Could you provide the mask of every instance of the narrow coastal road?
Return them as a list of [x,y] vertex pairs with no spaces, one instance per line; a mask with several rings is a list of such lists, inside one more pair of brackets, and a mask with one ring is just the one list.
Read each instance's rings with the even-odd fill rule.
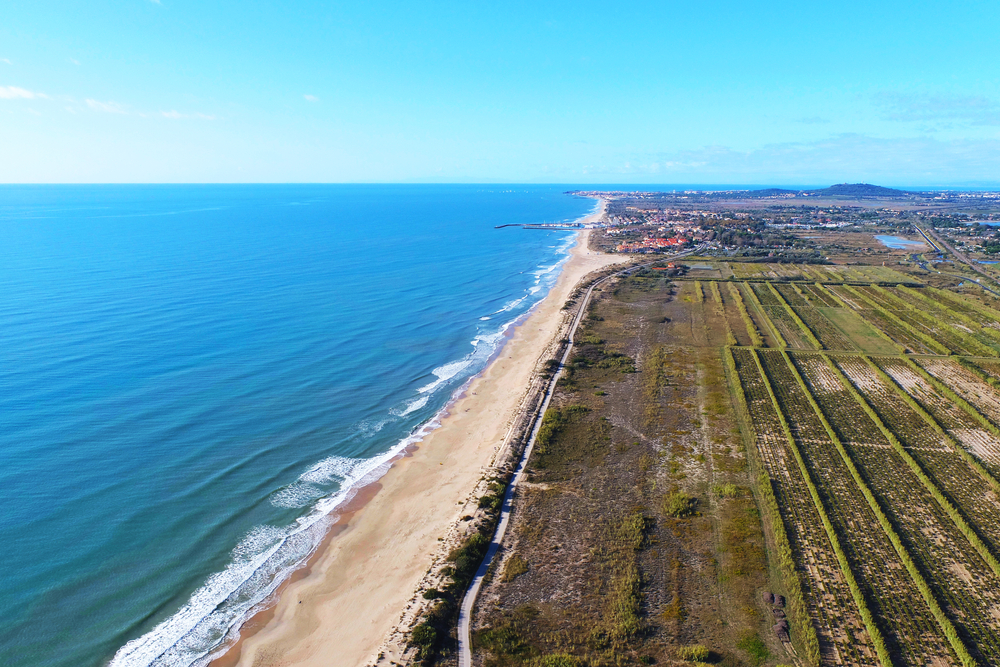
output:
[[518,484],[521,480],[541,426],[543,417],[549,405],[557,383],[572,352],[577,329],[585,314],[594,289],[601,284],[612,278],[658,262],[675,260],[702,250],[704,245],[667,257],[660,257],[653,261],[638,265],[633,265],[604,277],[591,284],[587,291],[568,333],[569,342],[562,356],[557,370],[550,380],[543,401],[534,418],[534,423],[527,443],[506,491],[503,501],[499,522],[487,552],[462,602],[458,621],[459,667],[472,667],[471,636],[471,622],[472,612],[485,576],[497,552],[506,532],[512,509],[512,498]]

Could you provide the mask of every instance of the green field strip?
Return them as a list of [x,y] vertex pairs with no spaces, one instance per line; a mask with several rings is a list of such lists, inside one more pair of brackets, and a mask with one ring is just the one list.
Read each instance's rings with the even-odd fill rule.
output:
[[799,285],[798,283],[792,283],[791,286],[796,295],[804,302],[803,305],[806,306],[813,306],[810,296],[805,293]]
[[995,309],[977,302],[974,299],[968,298],[963,295],[943,289],[928,287],[931,292],[948,300],[958,306],[966,308],[969,311],[977,313],[988,321],[1000,321],[1000,310]]
[[738,342],[733,331],[726,312],[724,303],[716,281],[710,281],[709,286],[715,308],[715,311],[725,325],[726,342],[726,346],[736,346]]
[[718,281],[710,281],[710,291],[713,297],[713,300],[716,305],[721,308],[724,308],[724,305],[722,297],[718,287]]
[[[743,438],[760,506],[777,552],[778,569],[788,597],[788,605],[796,631],[794,636],[799,637],[806,656],[806,663],[811,667],[818,667],[822,661],[816,629],[809,618],[801,581],[798,575],[789,538],[781,516],[771,479],[758,457],[756,439]],[[742,384],[731,349],[724,349],[726,374],[731,393],[735,400],[742,434],[755,431]]]
[[[854,311],[857,310],[848,304],[833,290],[828,287],[823,287],[825,294],[838,305],[840,309],[856,317],[871,331],[890,345],[894,351],[898,353],[903,351],[905,347],[895,341],[882,329],[869,321],[860,314]],[[859,345],[863,350],[868,348]]]
[[961,357],[956,360],[964,367],[980,376],[987,384],[996,389],[1000,389],[1000,361],[992,359],[984,360],[975,360],[965,357]]
[[[868,643],[860,644],[856,639],[868,634],[851,594],[804,480],[801,476],[789,450],[771,399],[749,348],[732,349],[757,438],[756,452],[772,482],[772,486],[788,535],[797,568],[801,572],[803,591],[808,593],[809,613],[815,624],[825,664],[871,665],[877,656]],[[935,636],[938,628],[928,610],[926,625]],[[942,643],[939,648],[947,654],[948,648]],[[920,594],[914,589],[911,595],[915,597]],[[886,547],[890,552],[893,548],[886,543]]]
[[894,390],[897,395],[953,448],[955,452],[987,482],[996,492],[1000,493],[1000,482],[973,454],[969,452],[939,423],[937,419],[926,410],[901,386],[869,357],[865,355],[860,356],[883,382]]
[[695,303],[700,304],[704,302],[704,293],[702,287],[701,281],[695,281],[694,285],[695,299]]
[[877,336],[872,328],[850,311],[842,309],[825,307],[818,308],[806,307],[795,309],[797,313],[819,340],[824,349],[832,351],[853,351],[864,348],[850,334],[848,329],[853,328],[858,338],[862,338],[861,331],[869,332],[870,336],[866,343],[870,343],[873,338],[879,348],[884,346],[882,339]]
[[[899,285],[896,290],[910,297],[913,303],[922,303],[928,311],[945,313],[977,329],[983,328],[982,323],[975,318],[960,310],[948,307],[944,304],[929,297],[925,292],[929,287],[922,290],[909,287],[904,285]],[[1000,331],[990,329],[999,335]]]
[[864,497],[882,529],[894,548],[913,582],[921,594],[950,645],[964,667],[974,667],[978,664],[973,658],[925,579],[895,529],[857,468],[851,456],[828,421],[787,352],[781,352],[789,369],[840,456],[856,485]]
[[[976,356],[998,356],[997,351],[979,341],[971,334],[947,322],[945,316],[950,315],[950,311],[939,311],[937,316],[918,307],[913,303],[901,297],[889,289],[873,285],[871,289],[891,302],[899,304],[913,319],[927,329],[927,334],[933,337],[942,335],[955,338],[958,345],[965,349],[957,349],[956,345],[952,345],[952,351],[959,354],[972,354]],[[942,332],[935,329],[940,326],[946,327],[946,331]],[[905,287],[895,289],[911,289]]]
[[757,294],[750,283],[744,282],[743,285],[744,290],[761,318],[765,326],[770,330],[772,338],[776,343],[775,347],[781,348],[788,347],[788,344],[768,315]]
[[838,301],[823,285],[821,281],[807,286],[816,299],[822,302],[822,306],[837,308],[844,307],[845,305],[842,301]]
[[[926,665],[953,654],[929,606],[920,603],[922,595],[850,472],[788,364],[787,358],[778,351],[760,351],[760,357],[809,467],[826,502],[830,516],[843,540],[843,545],[868,596],[870,606],[889,644],[893,657],[899,664]],[[796,359],[805,358],[828,376],[821,385],[839,393],[844,404],[860,410],[826,369],[826,365],[817,353],[795,352]],[[954,657],[947,664],[959,664]],[[874,453],[885,452],[880,447]]]
[[767,284],[776,299],[792,319],[798,326],[801,332],[813,347],[818,350],[823,349],[823,346],[813,332],[799,316],[796,312],[774,285],[772,282]]
[[[1000,311],[991,308],[978,303],[973,300],[951,291],[928,287],[924,289],[946,301],[950,304],[949,311],[969,322],[973,322],[980,327],[979,332],[996,341],[1000,341],[1000,330],[990,325],[1000,321]],[[974,313],[979,319],[970,314]]]
[[786,419],[756,350],[751,350],[757,369],[769,395],[790,449],[795,459],[801,475],[806,484],[815,507],[835,553],[843,575],[848,584],[851,594],[882,667],[889,667],[893,664],[880,629],[875,621],[840,542],[839,538],[828,516],[824,505],[790,427]]
[[791,282],[772,282],[772,287],[777,290],[784,300],[791,306],[795,308],[809,306],[809,302],[803,294],[797,283]]
[[822,355],[829,367],[835,374],[840,382],[872,421],[892,447],[959,530],[966,538],[994,574],[1000,577],[1000,562],[961,513],[930,478],[922,467],[906,449],[893,432],[887,427],[872,406],[828,356]]
[[925,333],[914,328],[909,323],[905,322],[890,311],[886,309],[866,295],[850,286],[845,285],[844,289],[863,301],[887,320],[896,325],[919,340],[930,349],[944,355],[952,354],[950,350]]
[[729,291],[737,305],[738,309],[743,320],[752,345],[755,347],[764,347],[764,342],[757,327],[749,313],[744,302],[740,289],[735,283],[728,283]]

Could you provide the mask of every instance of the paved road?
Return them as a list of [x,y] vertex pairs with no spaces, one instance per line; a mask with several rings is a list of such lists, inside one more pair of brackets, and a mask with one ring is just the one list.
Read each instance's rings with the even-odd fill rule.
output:
[[548,408],[557,382],[572,351],[576,331],[585,314],[593,291],[597,286],[613,277],[662,261],[672,261],[702,250],[704,246],[699,246],[690,250],[667,257],[660,257],[653,261],[639,265],[633,265],[596,281],[589,287],[571,326],[568,336],[569,343],[560,361],[559,367],[550,380],[541,406],[535,416],[535,420],[529,439],[506,491],[497,528],[483,561],[479,567],[471,585],[462,601],[458,623],[459,667],[472,667],[471,636],[471,622],[472,612],[485,576],[502,541],[509,521],[514,491],[521,480],[542,423],[542,417]]
[[[985,277],[994,285],[998,284],[997,279],[978,265],[974,261],[969,259],[965,254],[957,250],[938,235],[936,231],[929,227],[926,232],[918,226],[914,225],[924,238],[941,253],[948,252],[954,256],[960,262],[965,264],[975,272]],[[1000,298],[1000,292],[983,283],[978,279],[974,280],[985,290]],[[948,273],[948,275],[968,279],[967,277],[959,274]]]

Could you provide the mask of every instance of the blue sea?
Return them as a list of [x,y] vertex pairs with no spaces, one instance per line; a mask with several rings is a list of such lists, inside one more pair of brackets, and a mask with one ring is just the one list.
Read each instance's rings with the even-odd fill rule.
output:
[[201,666],[313,551],[353,487],[386,471],[388,458],[429,431],[452,395],[487,363],[512,325],[546,294],[575,236],[569,232],[493,228],[500,224],[569,221],[591,212],[596,202],[566,195],[556,186],[318,185],[180,186],[0,186],[0,664],[10,667]]

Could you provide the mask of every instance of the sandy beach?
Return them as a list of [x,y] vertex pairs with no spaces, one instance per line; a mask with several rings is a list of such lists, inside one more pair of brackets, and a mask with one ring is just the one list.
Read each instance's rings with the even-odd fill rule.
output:
[[[262,620],[263,626],[240,642],[237,665],[248,667],[332,666],[355,667],[373,660],[387,635],[391,632],[441,544],[440,540],[461,518],[466,503],[505,438],[538,363],[564,322],[563,304],[585,274],[624,260],[620,257],[587,250],[589,230],[581,232],[553,290],[515,331],[499,355],[452,406],[446,419],[408,456],[398,459],[379,481],[377,491],[342,525],[314,559],[308,572],[285,587],[275,608]],[[603,215],[603,205],[590,219]]]

